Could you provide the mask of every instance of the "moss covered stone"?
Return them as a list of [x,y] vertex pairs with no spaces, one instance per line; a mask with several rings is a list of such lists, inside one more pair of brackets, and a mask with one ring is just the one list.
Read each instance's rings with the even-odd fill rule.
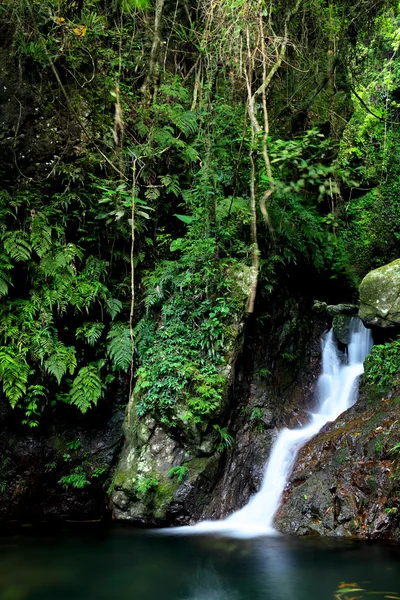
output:
[[350,325],[352,317],[348,315],[342,314],[337,314],[333,319],[332,325],[335,336],[337,340],[343,344],[347,345],[350,341]]
[[385,328],[400,327],[400,258],[390,263],[368,273],[361,283],[360,288],[360,309],[359,316],[367,326],[375,326]]

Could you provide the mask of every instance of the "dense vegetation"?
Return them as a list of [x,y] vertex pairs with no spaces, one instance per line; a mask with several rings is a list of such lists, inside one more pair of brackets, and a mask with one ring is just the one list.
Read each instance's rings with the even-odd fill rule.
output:
[[358,279],[369,269],[396,257],[400,232],[399,176],[399,19],[395,1],[274,0],[205,0],[180,2],[136,0],[3,0],[0,4],[3,66],[15,91],[22,78],[32,87],[13,94],[4,115],[14,124],[1,140],[0,232],[2,241],[0,260],[0,377],[5,398],[21,412],[24,425],[38,426],[41,414],[64,402],[86,412],[121,383],[137,416],[152,414],[171,426],[171,408],[182,404],[183,420],[194,424],[215,417],[224,390],[221,376],[230,329],[243,308],[241,297],[233,292],[238,274],[252,266],[251,293],[245,310],[253,312],[257,295],[265,299],[291,280],[305,278],[324,282],[319,298],[330,300],[330,281],[338,282],[347,295],[355,294]]

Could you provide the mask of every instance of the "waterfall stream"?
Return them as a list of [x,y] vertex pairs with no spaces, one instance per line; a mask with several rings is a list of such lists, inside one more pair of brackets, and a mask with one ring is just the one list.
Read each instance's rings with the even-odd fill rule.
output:
[[293,467],[297,455],[302,446],[318,433],[327,422],[332,421],[356,402],[358,390],[358,378],[363,372],[363,361],[372,348],[371,330],[367,330],[358,318],[352,318],[350,326],[350,339],[345,360],[341,359],[331,330],[322,338],[322,370],[317,383],[317,412],[311,413],[309,423],[299,429],[283,429],[279,434],[271,451],[260,491],[250,499],[244,507],[222,521],[203,521],[194,526],[176,528],[177,533],[225,532],[236,537],[250,537],[254,535],[277,534],[273,527],[273,519],[279,507],[281,497]]

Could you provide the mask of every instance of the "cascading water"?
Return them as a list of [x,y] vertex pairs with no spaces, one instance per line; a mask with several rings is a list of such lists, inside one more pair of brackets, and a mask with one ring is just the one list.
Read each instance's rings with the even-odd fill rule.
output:
[[347,358],[344,362],[340,361],[332,330],[325,335],[322,341],[322,371],[317,384],[318,412],[311,414],[310,422],[300,429],[284,429],[279,433],[270,455],[260,491],[241,509],[222,521],[204,521],[194,526],[177,528],[174,532],[190,533],[213,532],[225,532],[233,536],[248,537],[254,535],[277,534],[273,527],[273,519],[279,507],[280,500],[297,455],[302,446],[319,432],[326,423],[334,420],[344,411],[353,405],[357,399],[358,379],[363,372],[363,361],[370,351],[373,343],[370,331],[366,329],[358,318],[352,318],[350,328],[350,341],[348,345]]

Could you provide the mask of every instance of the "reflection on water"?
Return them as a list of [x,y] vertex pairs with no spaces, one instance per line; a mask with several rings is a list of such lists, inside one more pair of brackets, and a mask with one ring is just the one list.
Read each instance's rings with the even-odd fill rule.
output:
[[189,595],[181,599],[183,600],[241,600],[243,597],[235,590],[231,588],[227,582],[222,579],[211,563],[210,568],[199,567],[191,583],[191,590]]
[[[76,529],[53,532],[38,530],[0,538],[0,600],[169,600],[318,600],[333,599],[341,582],[356,582],[367,591],[400,591],[400,547],[335,540],[320,540],[284,538],[230,539],[214,536],[161,537],[125,528],[104,529],[97,527],[88,528],[82,525]],[[365,598],[364,592],[357,592],[357,597]],[[375,594],[375,598],[385,597]]]

